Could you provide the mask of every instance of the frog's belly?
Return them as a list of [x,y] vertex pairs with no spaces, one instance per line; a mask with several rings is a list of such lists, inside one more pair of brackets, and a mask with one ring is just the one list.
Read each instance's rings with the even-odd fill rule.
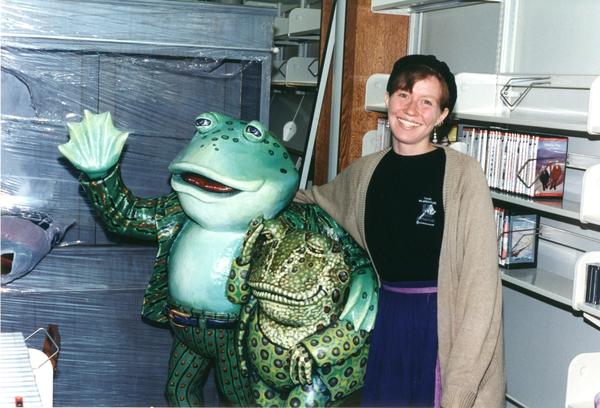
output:
[[171,300],[179,305],[195,309],[223,313],[235,313],[239,312],[239,306],[232,303],[226,298],[225,289],[232,261],[238,255],[243,239],[243,233],[221,232],[214,232],[203,230],[195,224],[187,223],[172,246],[169,256],[169,276],[168,281],[169,293]]

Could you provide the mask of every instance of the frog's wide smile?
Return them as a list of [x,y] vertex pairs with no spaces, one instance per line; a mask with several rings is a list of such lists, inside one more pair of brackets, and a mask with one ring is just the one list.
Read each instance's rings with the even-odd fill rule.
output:
[[170,166],[170,169],[173,175],[171,182],[172,187],[179,193],[188,194],[202,201],[209,202],[231,197],[246,192],[257,192],[265,181],[258,179],[245,179],[242,177],[227,177],[211,168],[183,162],[179,162]]
[[316,303],[327,294],[324,288],[320,285],[313,287],[312,290],[302,293],[296,293],[284,290],[283,288],[264,282],[248,280],[248,284],[253,290],[254,297],[264,301],[271,301],[276,303],[294,306],[304,306]]
[[214,193],[237,193],[241,191],[222,183],[199,174],[189,172],[185,172],[180,175],[181,179],[187,183],[206,191]]

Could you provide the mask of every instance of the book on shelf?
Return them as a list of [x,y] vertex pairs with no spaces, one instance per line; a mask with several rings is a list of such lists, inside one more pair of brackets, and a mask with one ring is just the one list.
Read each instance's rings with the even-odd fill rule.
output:
[[566,170],[568,143],[568,138],[561,136],[551,136],[512,132],[501,130],[464,126],[458,140],[467,144],[467,154],[478,160],[482,167],[489,186],[493,189],[510,193],[522,195],[532,198],[562,198],[564,194],[564,186]]
[[537,214],[523,214],[511,211],[507,209],[496,207],[495,214],[497,233],[499,265],[504,268],[508,269],[527,268],[535,268],[537,264],[539,217]]
[[585,302],[596,305],[600,305],[600,263],[591,263],[586,265],[586,283],[585,298]]
[[562,198],[564,191],[564,185],[566,169],[568,139],[564,137],[552,137],[536,136],[536,141],[535,143],[536,149],[534,158],[535,168],[532,197],[557,197]]

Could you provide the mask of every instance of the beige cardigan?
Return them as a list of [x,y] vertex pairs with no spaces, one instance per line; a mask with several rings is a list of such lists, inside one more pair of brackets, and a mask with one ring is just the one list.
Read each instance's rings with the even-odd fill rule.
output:
[[[439,355],[442,384],[442,407],[473,407],[491,408],[504,406],[505,390],[502,330],[502,287],[497,264],[497,250],[492,202],[487,184],[480,166],[474,159],[446,147],[446,162],[443,192],[445,220],[438,275],[438,321]],[[367,188],[375,168],[388,149],[355,161],[331,182],[325,185],[298,192],[295,201],[318,204],[349,232],[362,247],[368,250],[366,246],[364,220]]]

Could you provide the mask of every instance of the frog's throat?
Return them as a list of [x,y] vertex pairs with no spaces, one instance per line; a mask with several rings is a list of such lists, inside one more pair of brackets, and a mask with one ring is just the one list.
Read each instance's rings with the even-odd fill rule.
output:
[[298,293],[294,293],[268,283],[249,280],[248,284],[253,290],[253,295],[257,298],[285,305],[296,306],[305,306],[318,303],[321,299],[327,295],[326,291],[321,285],[317,286],[308,292]]

